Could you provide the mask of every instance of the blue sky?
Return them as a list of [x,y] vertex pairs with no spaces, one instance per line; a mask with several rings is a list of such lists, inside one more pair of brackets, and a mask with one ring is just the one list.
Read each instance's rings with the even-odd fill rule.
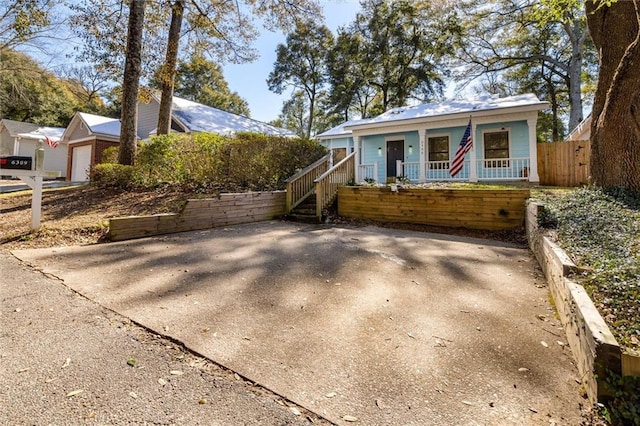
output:
[[[269,91],[266,81],[276,59],[276,48],[278,44],[286,42],[286,34],[279,32],[272,32],[265,30],[257,23],[262,32],[254,45],[260,54],[259,58],[252,63],[238,64],[227,64],[223,66],[225,78],[229,85],[230,89],[236,92],[248,102],[252,118],[266,122],[276,119],[280,112],[283,102],[289,98],[290,92],[279,95]],[[39,47],[28,45],[21,46],[20,49],[34,58],[47,68],[51,69],[74,62],[68,58],[74,48],[81,48],[79,41],[70,35],[64,34],[61,39],[52,38]],[[359,0],[318,0],[324,10],[325,24],[335,33],[337,28],[350,23],[360,9]]]
[[[278,95],[269,91],[266,81],[276,59],[276,48],[278,44],[284,44],[286,40],[285,34],[279,33],[274,33],[264,30],[256,43],[256,47],[260,54],[260,58],[253,63],[243,64],[229,64],[224,66],[224,74],[231,90],[235,91],[248,102],[252,118],[266,122],[276,119],[280,112],[284,100],[288,99],[289,94]],[[360,8],[358,0],[319,0],[324,9],[325,23],[335,34],[336,29],[351,22]]]

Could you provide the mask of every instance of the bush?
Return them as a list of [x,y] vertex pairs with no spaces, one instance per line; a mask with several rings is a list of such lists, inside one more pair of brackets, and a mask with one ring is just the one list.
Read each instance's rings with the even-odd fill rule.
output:
[[153,187],[161,184],[180,185],[191,190],[210,191],[237,191],[252,190],[256,191],[284,189],[286,179],[298,169],[307,166],[326,153],[326,149],[314,141],[246,133],[231,137],[222,136],[208,133],[199,133],[192,135],[176,134],[153,137],[149,143],[141,145],[136,160],[136,168],[142,184],[146,187]]
[[151,188],[163,185],[180,186],[191,191],[219,192],[280,190],[285,188],[287,178],[291,176],[299,169],[307,166],[326,154],[326,149],[314,141],[295,138],[280,137],[246,133],[231,137],[207,133],[198,133],[193,135],[179,134],[164,135],[152,137],[149,142],[140,144],[136,158],[136,165],[130,168],[113,164],[103,164],[93,167],[92,178],[97,184],[129,188],[136,186]]
[[102,163],[112,163],[114,164],[118,162],[118,153],[119,147],[117,146],[111,146],[103,151],[102,156]]
[[136,187],[135,180],[136,171],[134,166],[129,166],[118,164],[104,163],[95,165],[91,168],[90,175],[91,181],[95,184],[102,187],[110,187],[126,189],[130,189]]

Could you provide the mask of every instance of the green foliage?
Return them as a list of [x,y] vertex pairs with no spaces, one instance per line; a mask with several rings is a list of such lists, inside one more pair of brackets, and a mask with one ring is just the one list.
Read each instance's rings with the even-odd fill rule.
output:
[[249,133],[228,137],[207,133],[198,133],[193,135],[177,134],[156,136],[139,147],[135,166],[129,167],[116,164],[102,164],[94,167],[92,179],[101,185],[151,188],[166,185],[179,186],[191,191],[221,192],[277,190],[285,188],[285,180],[301,168],[305,167],[326,154],[326,149],[314,141],[303,139],[261,135]]
[[73,95],[66,84],[45,70],[26,55],[9,49],[0,49],[0,117],[43,125],[65,127],[69,122],[79,105],[78,101]]
[[[543,196],[544,214],[539,218],[541,226],[556,229],[560,244],[585,271],[579,278],[615,336],[625,350],[640,353],[640,211],[640,195],[626,190],[617,190],[606,193],[598,189],[584,188],[557,196]],[[640,377],[623,377],[608,371],[605,379],[614,396],[602,409],[602,413],[613,425],[640,425]]]
[[555,226],[561,244],[586,271],[580,279],[620,343],[627,348],[640,351],[640,216],[637,209],[640,198],[633,194],[625,192],[625,199],[619,199],[595,189],[580,189],[555,198],[549,198],[544,201],[546,213],[544,220],[548,227]]
[[[286,44],[279,44],[276,49],[277,57],[273,70],[269,75],[267,82],[271,91],[280,94],[287,88],[291,87],[296,89],[296,93],[302,95],[299,100],[295,98],[291,99],[296,107],[301,102],[306,104],[305,110],[307,114],[306,123],[303,123],[303,131],[298,133],[304,137],[310,137],[316,120],[316,111],[323,87],[326,81],[326,55],[333,42],[333,36],[331,32],[326,26],[317,24],[312,20],[297,23],[294,33],[288,34]],[[299,114],[299,118],[303,118],[304,114]]]
[[640,426],[640,377],[625,376],[625,377],[609,372],[606,382],[613,391],[613,397],[606,405],[606,410],[609,415],[609,421],[615,425],[629,425]]
[[549,126],[542,131],[553,134],[546,139],[561,140],[564,130],[561,118],[568,115],[571,130],[583,119],[582,99],[593,94],[587,92],[596,78],[598,61],[587,29],[583,2],[575,0],[545,0],[541,2],[532,0],[515,2],[508,0],[462,0],[456,3],[462,26],[452,66],[458,69],[457,78],[465,86],[478,77],[485,79],[477,90],[502,95],[511,95],[532,91],[541,99],[549,101],[552,114],[551,120],[543,124]]
[[199,55],[193,55],[188,62],[186,61],[181,62],[177,70],[176,80],[174,93],[178,96],[200,103],[226,111],[249,117],[250,113],[249,107],[247,101],[236,92],[231,91],[224,77],[221,66],[217,63],[208,60]]
[[30,42],[44,34],[52,23],[53,10],[60,1],[48,0],[14,0],[2,2],[0,6],[0,49],[16,47],[16,46]]
[[132,166],[110,163],[103,163],[92,166],[90,173],[91,181],[95,184],[102,187],[110,187],[128,189],[137,187],[136,172],[135,168]]
[[102,156],[102,163],[117,163],[118,155],[118,149],[120,149],[116,146],[111,146],[103,151]]

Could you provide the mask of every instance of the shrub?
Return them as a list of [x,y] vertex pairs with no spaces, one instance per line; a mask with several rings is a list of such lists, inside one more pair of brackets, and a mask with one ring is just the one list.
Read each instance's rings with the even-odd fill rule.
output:
[[102,154],[102,163],[112,163],[114,164],[118,162],[118,153],[119,147],[115,146],[112,146],[105,149]]
[[153,137],[148,143],[141,145],[136,160],[136,169],[143,185],[149,188],[161,184],[180,185],[192,190],[215,191],[269,190],[284,189],[286,179],[298,169],[307,166],[326,153],[326,149],[314,141],[247,133],[229,137],[206,133],[199,133],[192,135],[176,134]]
[[92,166],[90,173],[91,181],[95,184],[102,187],[110,187],[126,189],[130,189],[136,186],[136,171],[134,166],[121,165],[121,164],[104,163]]

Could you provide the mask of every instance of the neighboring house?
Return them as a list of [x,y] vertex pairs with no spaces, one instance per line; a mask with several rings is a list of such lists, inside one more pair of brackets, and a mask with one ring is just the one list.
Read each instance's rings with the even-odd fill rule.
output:
[[[540,101],[533,93],[502,98],[490,96],[466,100],[458,100],[394,108],[374,118],[347,122],[316,136],[320,143],[331,149],[352,147],[355,153],[356,181],[362,181],[367,178],[384,183],[401,175],[415,182],[455,180],[464,181],[526,180],[538,183],[536,139],[536,128],[539,111],[548,107],[548,103]],[[454,177],[450,177],[449,168],[470,119],[473,147],[465,156],[462,170]]]
[[[176,132],[190,133],[199,132],[207,132],[225,135],[229,135],[240,132],[250,132],[268,135],[295,137],[294,133],[289,130],[276,127],[259,121],[187,100],[173,96],[171,129]],[[160,98],[154,94],[149,103],[138,103],[138,136],[143,140],[155,135],[158,121]]]
[[591,122],[591,114],[590,114],[578,124],[575,129],[574,128],[565,140],[590,140]]
[[62,141],[68,143],[67,169],[66,178],[72,181],[89,181],[90,166],[101,162],[104,150],[110,147],[119,145],[120,131],[120,120],[87,113],[77,112],[62,135]]
[[60,177],[65,177],[67,172],[67,152],[68,148],[66,143],[60,141],[62,135],[65,129],[63,128],[42,126],[35,124],[5,119],[0,120],[0,156],[24,156],[31,157],[35,162],[35,152],[39,142],[45,141],[45,136],[58,143],[57,147],[54,148],[45,143],[43,145],[45,152],[43,169],[49,171],[55,171],[60,172]]

